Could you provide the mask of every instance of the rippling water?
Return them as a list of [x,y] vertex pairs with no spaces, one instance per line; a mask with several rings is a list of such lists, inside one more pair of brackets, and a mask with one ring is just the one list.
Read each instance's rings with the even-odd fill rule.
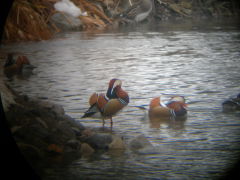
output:
[[[231,167],[239,156],[240,150],[240,113],[226,114],[222,113],[221,103],[227,98],[240,92],[240,48],[240,30],[234,27],[225,28],[214,26],[203,30],[194,29],[168,28],[149,30],[137,30],[125,32],[90,34],[79,32],[64,33],[50,41],[23,43],[4,46],[4,50],[13,50],[28,53],[31,61],[37,68],[32,76],[28,78],[15,77],[8,82],[16,89],[24,94],[43,99],[47,99],[63,106],[67,114],[81,121],[84,125],[101,131],[101,121],[93,119],[79,119],[88,106],[88,98],[94,92],[106,92],[109,79],[117,77],[123,81],[123,87],[130,95],[130,105],[114,118],[113,133],[123,135],[126,141],[143,133],[156,148],[156,152],[137,154],[129,151],[117,154],[109,152],[97,155],[90,159],[78,159],[66,167],[55,169],[51,176],[60,179],[77,179],[81,178],[98,179],[158,179],[199,179],[208,178],[213,179],[218,178],[225,172],[227,168]],[[189,111],[187,121],[162,121],[153,122],[149,121],[145,112],[132,107],[136,105],[148,106],[150,99],[161,94],[168,96],[173,94],[184,95],[187,100]],[[106,127],[111,126],[108,121]]]

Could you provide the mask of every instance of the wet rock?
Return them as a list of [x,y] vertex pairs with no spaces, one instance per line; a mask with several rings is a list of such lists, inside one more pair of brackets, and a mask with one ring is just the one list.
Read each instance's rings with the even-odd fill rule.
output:
[[90,129],[85,129],[82,133],[82,138],[86,138],[94,135],[96,133],[94,132]]
[[109,146],[109,145],[112,141],[112,136],[108,134],[95,134],[94,132],[94,134],[88,137],[83,137],[83,139],[82,140],[87,143],[92,147],[95,149],[102,149],[107,150]]
[[47,129],[48,127],[48,126],[45,121],[44,122],[41,118],[37,117],[36,119],[40,125],[42,125],[43,128]]
[[83,157],[88,156],[95,152],[95,151],[90,145],[86,143],[82,143],[81,146],[80,150],[81,154]]
[[65,113],[65,112],[62,106],[55,104],[53,104],[52,109],[53,112],[55,112],[55,114],[59,116],[63,116]]
[[79,150],[81,146],[81,144],[78,140],[74,139],[70,139],[72,140],[68,140],[66,143],[65,147],[66,147],[68,152],[76,151],[80,151]]
[[22,150],[21,151],[26,158],[30,160],[32,159],[39,160],[39,159],[44,157],[42,152],[41,149],[38,148],[38,147],[31,144],[22,143],[18,142],[20,143],[17,143],[18,147]]
[[63,147],[60,145],[55,144],[51,144],[47,147],[47,151],[51,153],[59,154],[63,153]]
[[110,150],[118,149],[122,149],[122,150],[126,148],[126,146],[122,138],[118,136],[114,136],[112,137],[113,139],[111,143],[110,143],[108,147],[109,147]]
[[77,17],[75,17],[65,13],[55,13],[51,18],[52,21],[56,24],[58,28],[64,31],[69,30],[80,30],[82,25],[82,24],[81,20]]
[[18,130],[22,128],[22,126],[13,126],[11,129],[11,133],[13,134],[18,131]]
[[152,153],[156,153],[156,149],[148,140],[144,135],[140,135],[136,137],[131,140],[130,139],[129,146],[131,150],[136,152],[138,153],[145,154]]
[[71,139],[75,139],[76,138],[75,133],[66,121],[61,121],[56,124],[55,129],[54,127],[51,131],[51,136],[49,138],[52,140],[50,141],[61,143],[59,144],[64,144],[66,142]]
[[144,148],[149,146],[153,146],[152,145],[144,135],[140,135],[134,138],[130,141],[129,145],[131,149],[139,149]]
[[48,110],[47,114],[55,114],[55,116],[59,116],[60,117],[64,115],[65,113],[65,112],[62,106],[55,104],[52,103],[48,101],[38,101],[37,103],[39,104],[37,105],[41,107],[44,108],[39,110],[41,111],[37,111],[35,108],[36,113],[41,114],[42,114],[41,110],[42,111],[45,109],[47,112]]
[[72,129],[78,137],[79,136],[80,136],[85,129],[85,128],[80,121],[78,121],[68,115],[64,114],[62,117],[62,120],[67,122]]
[[77,136],[81,136],[82,134],[82,132],[79,128],[75,127],[71,127],[71,128],[75,134]]

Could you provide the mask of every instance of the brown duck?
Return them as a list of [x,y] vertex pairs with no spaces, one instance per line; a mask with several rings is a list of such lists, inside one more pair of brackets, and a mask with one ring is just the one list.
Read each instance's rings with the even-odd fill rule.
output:
[[90,96],[89,101],[90,108],[86,111],[82,117],[83,118],[90,117],[101,118],[103,121],[103,127],[105,123],[105,119],[110,119],[111,123],[111,128],[113,124],[112,117],[115,115],[126,106],[128,105],[129,101],[129,97],[127,92],[122,89],[121,84],[122,86],[122,81],[118,79],[111,79],[109,83],[108,89],[106,94],[100,93],[94,93]]
[[14,75],[15,74],[19,74],[23,72],[24,71],[31,71],[35,68],[36,68],[35,66],[31,65],[29,60],[26,56],[22,55],[19,55],[16,60],[14,60],[13,55],[12,53],[9,53],[7,57],[6,62],[4,66],[4,73],[8,76]]
[[187,106],[187,104],[185,102],[185,98],[181,96],[174,96],[165,104],[161,101],[161,97],[156,97],[151,100],[150,104],[149,113],[149,117],[152,118],[171,117],[181,117],[186,116],[187,112],[186,108]]

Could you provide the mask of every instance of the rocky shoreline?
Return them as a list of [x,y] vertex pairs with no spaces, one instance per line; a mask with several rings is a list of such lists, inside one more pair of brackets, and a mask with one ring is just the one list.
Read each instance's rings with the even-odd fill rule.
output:
[[[35,171],[42,177],[47,176],[46,171],[53,166],[59,166],[63,164],[70,163],[74,160],[81,158],[92,158],[94,154],[103,153],[109,151],[118,153],[119,151],[124,152],[127,150],[131,150],[135,153],[143,153],[151,151],[152,153],[154,150],[154,146],[142,135],[135,137],[127,143],[124,138],[109,131],[97,132],[92,129],[84,127],[80,122],[67,115],[62,107],[47,101],[30,98],[25,95],[20,95],[5,86],[13,96],[15,101],[14,103],[9,103],[7,109],[5,106],[5,114],[8,125],[14,139],[23,156]],[[3,100],[4,105],[4,94],[2,94]]]

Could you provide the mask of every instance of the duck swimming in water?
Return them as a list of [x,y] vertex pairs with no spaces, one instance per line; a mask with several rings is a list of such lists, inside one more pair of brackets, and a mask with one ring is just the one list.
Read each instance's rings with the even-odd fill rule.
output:
[[111,123],[111,128],[113,124],[112,117],[115,115],[126,106],[128,105],[129,101],[129,97],[127,92],[122,89],[122,81],[118,79],[111,79],[109,83],[108,89],[106,94],[102,93],[94,93],[90,96],[89,101],[89,105],[90,105],[89,109],[85,112],[82,118],[90,117],[101,118],[103,121],[103,127],[105,123],[105,119],[110,119]]
[[187,115],[187,108],[186,110],[187,105],[185,102],[185,98],[182,96],[175,96],[170,99],[167,103],[163,103],[161,100],[161,96],[160,96],[152,99],[149,106],[149,117],[151,118],[155,118],[174,117],[183,117]]
[[236,97],[232,98],[230,98],[226,100],[222,103],[222,107],[224,112],[227,112],[240,111],[240,92]]
[[33,69],[36,68],[35,66],[31,65],[29,60],[26,56],[22,55],[19,55],[15,61],[14,56],[13,58],[14,54],[13,53],[9,53],[6,60],[4,67],[4,72],[7,76],[11,76],[15,74],[18,74],[32,72]]

